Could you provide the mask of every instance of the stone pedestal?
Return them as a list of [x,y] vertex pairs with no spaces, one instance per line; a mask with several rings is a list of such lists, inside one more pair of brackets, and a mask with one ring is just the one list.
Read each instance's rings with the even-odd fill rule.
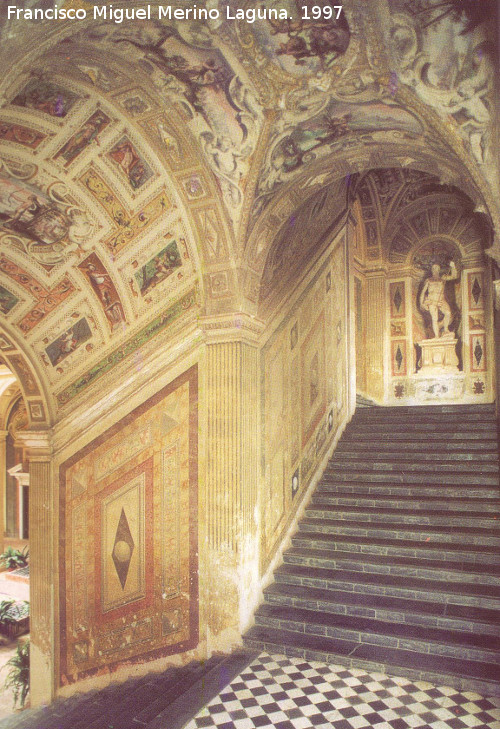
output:
[[424,340],[418,343],[422,349],[422,366],[417,375],[426,376],[433,375],[454,374],[458,374],[458,358],[456,354],[457,339],[448,339],[443,337],[441,338]]

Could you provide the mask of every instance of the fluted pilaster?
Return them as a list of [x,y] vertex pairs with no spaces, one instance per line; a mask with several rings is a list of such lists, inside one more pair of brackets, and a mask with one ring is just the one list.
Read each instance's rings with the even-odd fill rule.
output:
[[23,443],[25,458],[29,463],[30,491],[29,513],[30,529],[30,706],[36,706],[52,701],[54,693],[54,616],[55,582],[54,577],[57,571],[56,557],[54,549],[54,517],[53,486],[50,437],[48,432],[24,431],[18,434],[18,440]]

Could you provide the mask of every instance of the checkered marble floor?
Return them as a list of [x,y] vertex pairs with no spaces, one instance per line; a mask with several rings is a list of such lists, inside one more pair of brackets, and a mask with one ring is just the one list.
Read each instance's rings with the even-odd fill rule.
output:
[[356,669],[348,670],[342,667],[263,653],[241,674],[187,724],[184,729],[258,729],[269,727],[280,729],[359,729],[366,727],[377,729],[500,729],[500,699],[484,698],[474,692],[461,692],[448,687],[436,687],[426,682],[391,677]]

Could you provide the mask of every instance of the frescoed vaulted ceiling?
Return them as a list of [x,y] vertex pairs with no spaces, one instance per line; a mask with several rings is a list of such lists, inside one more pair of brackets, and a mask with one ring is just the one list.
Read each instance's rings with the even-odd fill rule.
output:
[[[299,21],[299,6],[315,4],[308,1],[277,0],[295,16],[295,21],[185,21],[30,23],[3,20],[0,59],[6,72],[0,86],[0,305],[5,342],[0,347],[5,360],[27,354],[36,399],[42,390],[53,404],[52,418],[132,355],[137,358],[150,341],[166,341],[181,324],[200,315],[243,309],[254,315],[263,302],[274,301],[287,276],[318,252],[317,242],[343,219],[354,183],[358,184],[368,229],[371,220],[377,236],[390,227],[387,216],[414,185],[446,184],[463,190],[493,223],[499,240],[498,172],[493,133],[494,51],[488,23],[478,23],[471,9],[457,10],[457,3],[434,0],[346,0],[340,20]],[[370,168],[392,167],[395,179],[377,179],[364,176]],[[303,244],[303,231],[313,219],[317,232],[316,243]],[[238,0],[210,2],[221,10],[245,6]],[[84,0],[60,0],[57,6],[94,7]],[[18,7],[45,7],[47,3],[25,0]]]

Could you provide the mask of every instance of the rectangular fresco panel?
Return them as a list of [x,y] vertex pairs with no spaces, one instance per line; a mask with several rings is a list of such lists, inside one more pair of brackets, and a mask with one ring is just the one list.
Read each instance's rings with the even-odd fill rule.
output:
[[468,274],[468,295],[469,309],[472,311],[484,310],[484,280],[482,272],[473,272]]
[[17,303],[18,303],[19,299],[6,289],[0,285],[0,312],[6,315],[12,310]]
[[396,282],[390,284],[390,296],[391,318],[404,318],[406,313],[405,304],[405,282]]
[[176,268],[179,268],[182,264],[181,257],[175,240],[170,243],[151,259],[134,274],[143,297],[153,288],[170,276]]
[[61,157],[65,160],[65,168],[78,157],[80,153],[94,141],[98,139],[100,133],[108,126],[111,121],[108,116],[99,110],[90,116],[75,134],[73,134],[60,150],[56,154],[54,159]]
[[407,373],[406,341],[407,340],[397,340],[391,342],[392,368],[392,376],[405,376]]
[[[60,612],[61,627],[60,683],[64,684],[135,659],[145,661],[195,648],[198,641],[197,483],[197,367],[193,367],[64,463],[60,470],[60,506],[61,538],[59,555],[61,580]],[[74,488],[75,480],[85,484],[84,488]],[[82,551],[82,538],[88,551]]]
[[51,116],[58,117],[65,117],[74,105],[78,99],[77,95],[55,84],[35,78],[32,78],[28,83],[14,98],[11,103],[18,106],[43,112]]
[[302,429],[302,445],[305,445],[311,436],[326,408],[325,383],[325,366],[324,357],[325,347],[324,340],[325,336],[324,327],[324,311],[319,316],[302,346],[301,353]]
[[121,478],[109,487],[98,501],[96,519],[100,526],[100,544],[98,551],[100,558],[100,598],[102,614],[114,609],[146,597],[146,559],[145,538],[146,516],[146,473],[149,477],[149,501],[151,497],[151,468],[147,461],[143,466],[143,470],[134,478],[122,485]]
[[21,125],[13,123],[2,122],[0,125],[0,139],[20,144],[31,149],[36,149],[39,145],[47,136]]
[[487,367],[486,344],[486,340],[484,332],[479,334],[470,334],[470,364],[472,372],[481,372],[486,371]]
[[113,147],[108,154],[110,158],[125,174],[130,185],[134,190],[138,189],[144,185],[153,175],[153,171],[142,157],[128,137],[124,136]]
[[53,366],[57,365],[84,343],[90,339],[92,335],[90,328],[86,319],[82,318],[51,343],[45,350]]

